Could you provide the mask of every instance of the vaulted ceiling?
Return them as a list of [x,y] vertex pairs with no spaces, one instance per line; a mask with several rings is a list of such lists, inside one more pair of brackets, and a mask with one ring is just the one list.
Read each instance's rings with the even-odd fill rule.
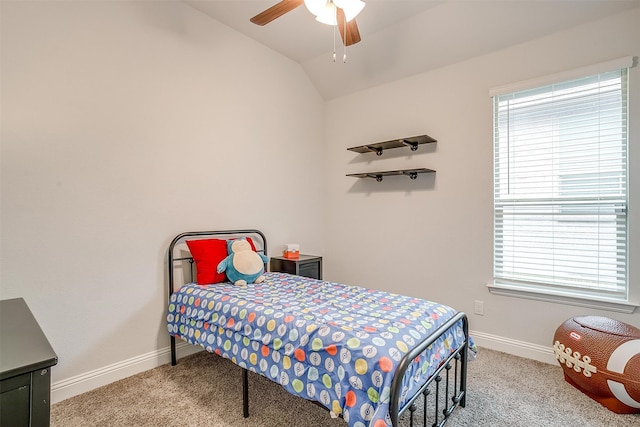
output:
[[278,0],[182,0],[186,3],[228,26],[265,45],[300,64],[323,97],[328,100],[360,90],[457,62],[575,26],[587,23],[640,6],[640,0],[365,0],[366,6],[357,18],[362,41],[346,49],[347,63],[342,62],[343,49],[338,33],[336,37],[337,62],[333,62],[334,36],[333,28],[317,22],[303,5],[262,27],[249,22],[250,18],[278,2]]

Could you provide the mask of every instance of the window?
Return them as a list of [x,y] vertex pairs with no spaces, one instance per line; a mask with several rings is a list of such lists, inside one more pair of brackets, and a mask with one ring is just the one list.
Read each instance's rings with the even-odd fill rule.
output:
[[494,281],[512,288],[541,293],[575,296],[594,299],[627,301],[627,67],[551,84],[494,95]]

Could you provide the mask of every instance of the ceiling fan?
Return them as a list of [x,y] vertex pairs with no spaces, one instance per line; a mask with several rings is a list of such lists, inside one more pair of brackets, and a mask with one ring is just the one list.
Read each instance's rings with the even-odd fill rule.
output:
[[304,3],[308,10],[316,16],[316,20],[320,22],[338,27],[344,45],[349,46],[358,43],[361,39],[355,17],[366,5],[362,0],[283,0],[262,12],[249,20],[255,24],[263,26],[298,7]]

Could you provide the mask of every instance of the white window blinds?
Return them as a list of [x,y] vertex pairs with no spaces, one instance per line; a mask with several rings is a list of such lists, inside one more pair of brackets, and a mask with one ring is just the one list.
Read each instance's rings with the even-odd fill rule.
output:
[[627,68],[554,84],[494,96],[494,277],[495,281],[530,289],[620,299],[627,299]]

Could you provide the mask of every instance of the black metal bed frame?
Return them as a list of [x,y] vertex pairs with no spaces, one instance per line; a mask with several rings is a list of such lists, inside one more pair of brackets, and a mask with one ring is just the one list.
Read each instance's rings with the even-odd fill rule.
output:
[[[397,367],[391,387],[390,396],[390,412],[391,422],[394,427],[399,427],[400,416],[408,410],[409,414],[409,426],[414,427],[414,417],[417,406],[416,402],[422,396],[423,410],[423,426],[427,427],[429,403],[429,396],[434,393],[433,404],[433,422],[432,427],[441,427],[446,423],[453,412],[458,406],[465,407],[466,403],[468,348],[469,343],[468,332],[468,319],[464,313],[458,312],[455,316],[435,330],[426,340],[421,342],[404,356]],[[403,392],[402,381],[413,360],[458,322],[462,322],[462,326],[465,338],[464,344],[446,358],[437,369],[412,397],[406,401],[404,405],[399,404]],[[174,292],[174,263],[179,262],[189,262],[190,270],[190,279],[193,283],[193,258],[189,256],[174,258],[174,250],[176,245],[189,237],[197,237],[201,238],[217,236],[235,237],[244,235],[251,236],[259,236],[262,241],[262,248],[257,250],[267,255],[267,245],[266,236],[260,231],[256,229],[240,229],[238,230],[200,231],[179,233],[171,242],[168,248],[168,293],[169,299]],[[248,373],[247,368],[242,368],[242,379],[243,413],[244,418],[249,417]],[[177,365],[176,337],[171,334],[171,366]],[[444,390],[440,391],[443,379],[443,374],[445,378]],[[265,262],[265,272],[267,267]]]

